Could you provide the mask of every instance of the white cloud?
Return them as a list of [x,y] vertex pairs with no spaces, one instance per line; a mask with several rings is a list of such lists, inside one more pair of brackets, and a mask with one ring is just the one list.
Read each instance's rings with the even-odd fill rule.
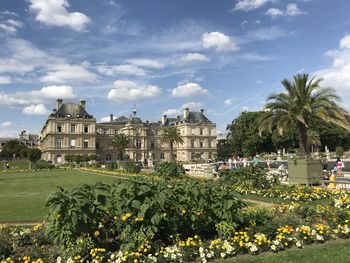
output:
[[226,99],[224,102],[224,104],[228,106],[232,105],[232,99]]
[[135,65],[125,64],[127,65],[109,66],[105,65],[101,65],[97,66],[97,71],[101,74],[107,75],[110,76],[114,76],[119,74],[124,75],[147,76],[147,71]]
[[0,85],[3,84],[8,84],[12,83],[12,81],[10,77],[6,76],[0,76]]
[[247,106],[242,106],[240,109],[241,112],[249,111],[249,107]]
[[270,16],[273,17],[283,16],[284,15],[284,11],[280,9],[275,8],[271,8],[267,10],[265,14]]
[[41,88],[40,90],[34,90],[27,92],[19,92],[10,94],[2,93],[0,91],[0,105],[5,106],[17,106],[46,103],[58,98],[65,99],[71,99],[76,97],[73,88],[70,86],[49,86]]
[[0,11],[0,15],[7,15],[18,16],[18,14],[14,12],[12,12],[8,10],[3,10],[5,11]]
[[10,25],[5,25],[7,24],[0,23],[0,29],[1,29],[7,33],[8,34],[15,34],[17,31],[18,30],[14,27]]
[[68,82],[73,82],[77,83],[88,82],[90,83],[95,82],[98,80],[98,76],[80,65],[61,64],[57,64],[50,67],[50,71],[46,73],[46,75],[40,78],[40,81],[47,83],[53,83],[64,84]]
[[8,121],[1,123],[1,127],[4,128],[11,128],[15,126],[12,122]]
[[301,11],[295,3],[291,3],[287,5],[286,14],[287,15],[291,16],[295,16],[305,14],[307,14],[307,12]]
[[202,46],[205,48],[215,48],[217,52],[218,51],[234,51],[239,49],[237,45],[234,43],[230,37],[222,33],[218,32],[214,32],[208,33],[207,32],[202,35]]
[[350,100],[350,35],[346,35],[345,37],[340,40],[339,49],[327,51],[326,55],[330,57],[333,61],[332,65],[327,68],[319,70],[313,73],[317,78],[322,78],[325,80],[321,84],[322,86],[331,87],[336,89],[337,93],[341,98],[347,108],[350,109],[349,104],[346,102]]
[[139,99],[159,96],[161,93],[161,89],[158,87],[154,85],[139,84],[135,82],[131,81],[123,80],[118,80],[114,82],[114,88],[110,90],[107,97],[109,100],[116,101],[125,101],[123,100],[131,101]]
[[187,108],[189,108],[191,110],[198,110],[202,108],[203,108],[203,103],[199,102],[190,102],[186,103],[182,105],[182,109]]
[[180,62],[203,62],[211,60],[206,56],[202,54],[198,53],[187,53],[187,54],[180,57]]
[[39,104],[37,105],[31,105],[24,108],[22,112],[27,115],[48,115],[50,113],[46,108],[44,104]]
[[274,27],[265,27],[254,30],[248,31],[244,38],[244,42],[253,41],[263,41],[272,40],[283,37],[288,36],[289,33],[288,33],[284,31],[278,27],[276,26],[272,26]]
[[24,26],[23,23],[17,20],[11,19],[9,19],[5,21],[6,23],[13,26],[17,28],[22,28]]
[[[101,118],[101,122],[110,122],[110,116],[106,116]],[[113,119],[116,119],[116,117],[113,117]]]
[[234,10],[237,11],[239,10],[244,11],[249,11],[257,9],[261,7],[270,2],[276,1],[274,0],[238,0],[238,1],[235,5]]
[[165,111],[164,110],[163,115],[171,116],[174,116],[181,115],[181,111],[178,109],[169,109]]
[[349,49],[350,47],[350,35],[348,35],[346,36],[340,40],[340,45],[339,45],[341,49]]
[[30,4],[30,10],[36,14],[36,20],[46,25],[51,26],[56,26],[69,27],[76,31],[81,31],[85,29],[86,25],[90,22],[90,18],[84,14],[79,12],[68,12],[67,9],[69,6],[69,2],[66,0],[29,0]]
[[172,90],[172,96],[175,97],[184,97],[197,96],[204,95],[208,94],[208,90],[203,88],[199,84],[195,83],[185,83],[187,84],[177,86],[177,87]]
[[128,59],[127,62],[134,65],[149,68],[153,68],[158,69],[163,68],[166,66],[162,63],[154,60],[148,59]]

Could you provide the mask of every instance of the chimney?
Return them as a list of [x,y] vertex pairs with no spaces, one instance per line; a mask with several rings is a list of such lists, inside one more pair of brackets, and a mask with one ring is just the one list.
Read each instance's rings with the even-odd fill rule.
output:
[[85,110],[86,101],[85,100],[81,100],[80,103],[80,104]]
[[162,119],[162,123],[164,126],[167,120],[167,115],[163,115]]
[[183,111],[183,118],[186,119],[188,118],[189,112],[189,108],[184,108]]
[[61,99],[57,99],[57,105],[56,103],[57,107],[56,105],[57,110],[62,106],[63,100]]
[[204,109],[202,108],[201,107],[200,111],[203,115],[204,112]]
[[110,122],[113,122],[113,114],[110,114]]

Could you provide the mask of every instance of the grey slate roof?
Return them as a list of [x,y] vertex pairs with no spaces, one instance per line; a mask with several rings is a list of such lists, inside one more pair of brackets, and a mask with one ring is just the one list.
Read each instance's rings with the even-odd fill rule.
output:
[[94,117],[88,113],[87,112],[81,105],[73,103],[65,103],[61,105],[61,106],[58,110],[50,115],[50,117],[63,118],[71,117],[78,118],[82,118],[91,119]]
[[201,112],[189,112],[187,118],[183,118],[183,115],[180,120],[180,121],[184,121],[188,123],[199,124],[203,123],[212,124],[212,122]]
[[130,116],[129,121],[128,119],[128,124],[143,124],[142,120],[138,117],[136,116]]

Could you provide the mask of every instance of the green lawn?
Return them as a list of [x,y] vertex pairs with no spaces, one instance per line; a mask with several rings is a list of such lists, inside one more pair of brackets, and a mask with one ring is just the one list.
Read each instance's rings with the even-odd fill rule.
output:
[[[27,160],[17,160],[13,161],[9,161],[10,169],[13,170],[27,170],[29,167],[29,161]],[[1,165],[0,170],[2,171],[4,167],[4,163],[5,162],[1,161]]]
[[48,210],[45,206],[45,202],[50,193],[54,192],[58,185],[67,189],[84,184],[94,184],[98,182],[111,183],[118,179],[111,177],[98,174],[86,173],[74,170],[70,171],[56,171],[42,171],[23,173],[0,174],[0,222],[30,222],[43,220],[46,215]]
[[331,241],[321,245],[314,245],[308,246],[303,249],[291,249],[281,252],[275,254],[273,253],[264,253],[256,256],[252,255],[241,256],[231,259],[216,261],[214,263],[282,263],[300,263],[298,262],[307,263],[327,263],[331,262],[342,263],[350,263],[350,240],[338,240],[336,241]]

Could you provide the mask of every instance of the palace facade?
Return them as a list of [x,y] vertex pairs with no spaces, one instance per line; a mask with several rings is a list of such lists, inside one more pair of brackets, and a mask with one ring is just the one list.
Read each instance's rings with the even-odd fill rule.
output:
[[131,158],[136,161],[140,161],[146,164],[151,160],[154,161],[170,160],[170,144],[161,144],[161,138],[164,127],[174,125],[178,127],[184,143],[174,145],[174,152],[178,161],[189,162],[199,158],[206,161],[214,159],[217,151],[216,144],[216,125],[205,116],[203,108],[198,112],[191,111],[187,108],[184,109],[182,115],[175,118],[169,118],[165,115],[157,122],[142,121],[135,109],[129,117],[122,116],[115,119],[111,113],[109,121],[105,122],[97,123],[95,118],[86,111],[86,101],[80,101],[80,104],[72,103],[65,103],[59,98],[56,107],[50,115],[42,129],[40,139],[40,148],[42,152],[42,159],[49,161],[55,164],[61,164],[65,163],[65,155],[79,154],[84,155],[97,154],[101,163],[116,161],[116,153],[109,144],[116,134],[122,133],[130,136],[132,143],[125,153]]

